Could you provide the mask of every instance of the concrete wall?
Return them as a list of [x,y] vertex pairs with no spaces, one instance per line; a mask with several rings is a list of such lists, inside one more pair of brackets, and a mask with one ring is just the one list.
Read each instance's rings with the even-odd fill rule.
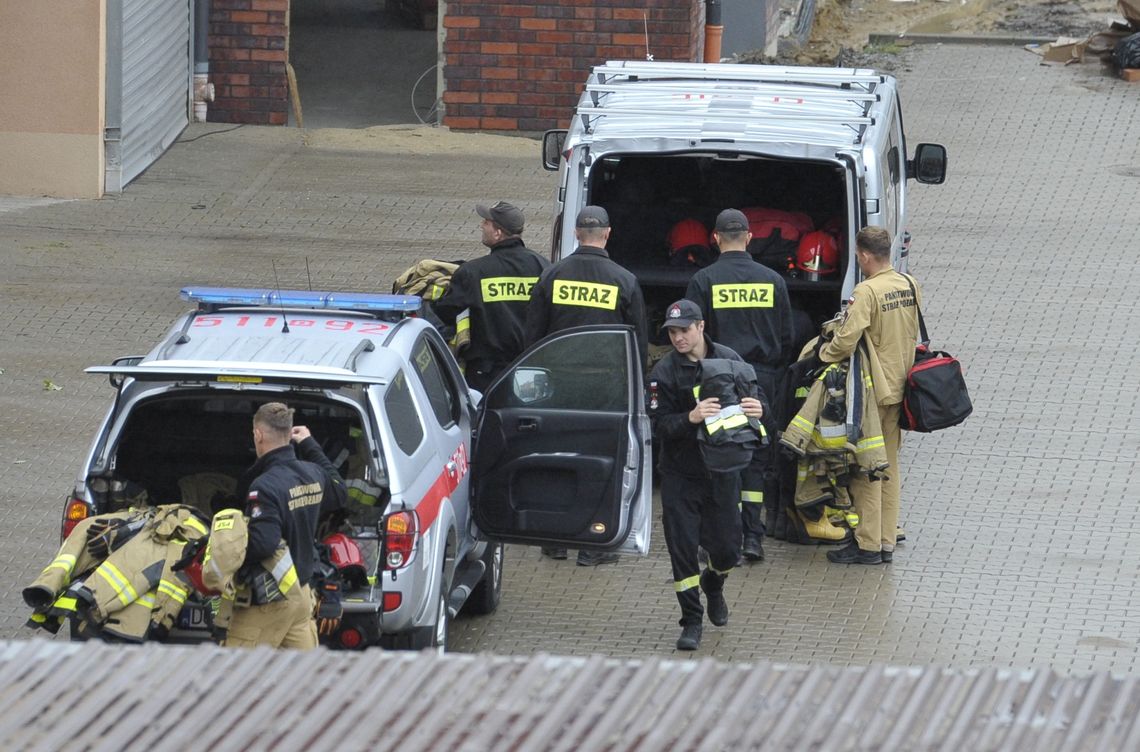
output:
[[1,0],[0,5],[0,141],[0,194],[88,198],[101,196],[104,178],[103,136],[105,95],[105,0]]
[[704,0],[642,0],[636,3],[614,0],[518,0],[514,2],[495,2],[487,0],[448,0],[442,22],[444,33],[444,124],[455,129],[479,129],[535,131],[566,126],[591,66],[613,59],[646,59],[646,42],[656,61],[691,61],[697,59],[703,40]]

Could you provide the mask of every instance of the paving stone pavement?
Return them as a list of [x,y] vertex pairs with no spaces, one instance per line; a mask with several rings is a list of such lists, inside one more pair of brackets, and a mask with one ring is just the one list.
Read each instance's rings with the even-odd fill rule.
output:
[[[1130,335],[1140,327],[1135,253],[1140,203],[1140,90],[1091,64],[1055,69],[1019,48],[932,45],[908,53],[910,70],[900,73],[910,147],[921,140],[942,141],[950,151],[950,180],[942,187],[914,186],[911,195],[912,269],[923,282],[933,341],[963,359],[976,410],[964,426],[938,434],[906,437],[903,472],[905,541],[888,567],[846,567],[827,564],[824,549],[767,542],[768,561],[744,567],[729,578],[730,626],[707,627],[701,651],[672,657],[861,665],[876,663],[1056,668],[1061,673],[1137,671],[1140,605],[1135,476],[1140,437],[1140,353]],[[19,590],[55,552],[62,502],[113,393],[103,378],[84,376],[83,367],[147,349],[184,307],[176,292],[184,283],[271,285],[274,265],[281,284],[385,290],[398,272],[421,257],[464,258],[481,253],[473,203],[504,198],[525,208],[531,245],[546,247],[554,176],[541,170],[536,141],[467,135],[430,148],[434,134],[385,131],[347,143],[323,131],[197,126],[119,198],[70,202],[0,199],[0,404],[4,417],[0,448],[0,638],[29,637]],[[592,569],[541,559],[536,548],[509,547],[502,607],[491,617],[461,618],[452,629],[456,650],[640,657],[673,653],[678,614],[659,524],[651,556]]]

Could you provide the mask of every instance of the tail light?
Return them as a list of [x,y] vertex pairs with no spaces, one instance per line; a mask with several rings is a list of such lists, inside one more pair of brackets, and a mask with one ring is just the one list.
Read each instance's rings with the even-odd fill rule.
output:
[[402,594],[399,592],[392,591],[394,592],[383,592],[383,612],[388,613],[397,610],[400,606],[402,602]]
[[62,535],[61,540],[66,539],[80,522],[89,517],[91,511],[87,503],[83,500],[77,497],[71,497],[67,504],[62,525]]
[[418,520],[414,511],[403,511],[389,515],[385,522],[384,547],[384,565],[386,570],[398,569],[406,565],[410,559],[418,536]]
[[363,636],[359,630],[353,627],[349,627],[342,630],[338,636],[338,640],[342,648],[353,650],[361,648],[364,641]]

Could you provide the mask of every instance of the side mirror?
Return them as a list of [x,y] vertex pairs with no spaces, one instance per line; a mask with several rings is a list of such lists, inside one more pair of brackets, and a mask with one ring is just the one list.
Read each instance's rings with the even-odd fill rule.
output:
[[551,171],[557,171],[559,168],[564,146],[568,131],[563,129],[545,131],[543,138],[543,165],[546,170]]
[[547,399],[553,395],[553,389],[551,384],[548,370],[539,368],[520,368],[514,372],[512,390],[515,397],[523,404],[529,404]]
[[943,145],[931,143],[919,143],[916,148],[914,159],[907,162],[907,178],[914,178],[917,182],[927,184],[941,184],[945,181],[947,164],[947,151]]

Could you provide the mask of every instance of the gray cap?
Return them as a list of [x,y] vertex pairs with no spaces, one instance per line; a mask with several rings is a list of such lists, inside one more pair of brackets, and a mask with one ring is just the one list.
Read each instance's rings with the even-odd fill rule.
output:
[[513,235],[518,235],[522,233],[524,226],[524,216],[522,211],[513,205],[502,200],[490,207],[480,205],[476,205],[476,211],[479,216],[492,221],[501,226],[504,230]]
[[671,304],[666,310],[665,319],[662,328],[670,327],[687,328],[695,322],[703,320],[703,315],[699,306],[693,301],[686,299],[681,299]]
[[715,224],[715,231],[720,232],[741,232],[749,230],[749,222],[745,214],[739,210],[730,208],[722,211],[717,217]]
[[610,226],[610,220],[607,212],[603,207],[591,205],[583,208],[578,214],[576,220],[576,227],[581,228],[605,228]]

